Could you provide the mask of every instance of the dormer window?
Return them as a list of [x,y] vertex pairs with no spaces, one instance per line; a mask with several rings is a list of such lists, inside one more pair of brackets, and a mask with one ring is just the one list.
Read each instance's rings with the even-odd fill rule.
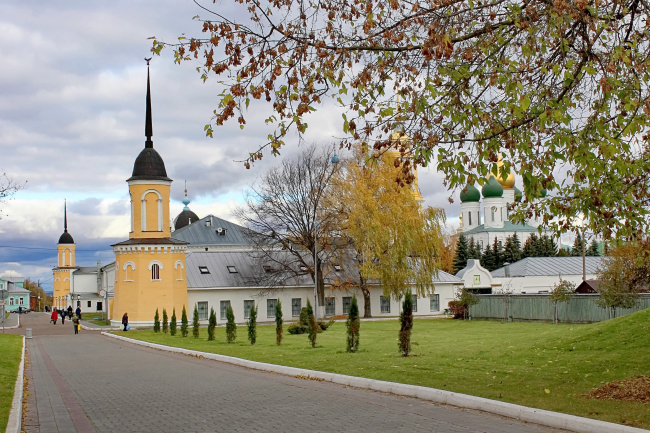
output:
[[334,265],[333,266],[335,271],[339,272],[343,269],[342,268],[340,265],[336,264]]
[[298,268],[300,268],[300,270],[304,272],[305,271],[307,271],[307,267],[304,265],[302,265]]
[[270,273],[274,271],[273,267],[269,265],[264,265],[263,268],[266,273]]
[[207,266],[199,266],[199,270],[201,274],[210,274],[210,272]]
[[227,266],[227,269],[229,273],[238,273],[238,272],[235,266]]

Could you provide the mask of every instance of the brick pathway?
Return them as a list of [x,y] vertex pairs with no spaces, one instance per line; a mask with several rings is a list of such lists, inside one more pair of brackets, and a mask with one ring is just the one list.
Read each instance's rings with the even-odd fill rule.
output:
[[530,432],[553,432],[557,430],[507,419],[495,415],[440,405],[414,399],[345,387],[329,383],[301,379],[247,369],[209,360],[159,351],[103,337],[96,332],[86,330],[75,336],[71,325],[49,325],[46,314],[31,313],[23,317],[23,326],[15,331],[22,334],[25,327],[31,327],[34,338],[27,341],[29,363],[26,372],[29,382],[29,395],[23,428],[26,433],[85,432],[319,432],[487,432],[511,433]]

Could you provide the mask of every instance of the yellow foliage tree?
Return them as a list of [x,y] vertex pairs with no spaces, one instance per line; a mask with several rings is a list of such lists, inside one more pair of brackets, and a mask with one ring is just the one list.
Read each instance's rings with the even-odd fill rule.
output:
[[370,317],[370,300],[368,283],[381,284],[385,294],[398,299],[408,290],[415,288],[417,295],[424,296],[433,292],[433,279],[441,265],[442,229],[445,218],[443,210],[429,207],[422,208],[411,185],[400,185],[402,167],[400,158],[396,159],[389,153],[379,156],[369,157],[367,147],[360,146],[352,159],[346,161],[334,181],[329,206],[336,209],[340,219],[339,224],[343,235],[348,238],[359,269],[359,286],[364,296],[364,317]]

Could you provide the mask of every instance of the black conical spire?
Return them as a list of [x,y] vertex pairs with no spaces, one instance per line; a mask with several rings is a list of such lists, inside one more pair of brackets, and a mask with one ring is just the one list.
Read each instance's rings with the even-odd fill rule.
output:
[[145,143],[145,148],[153,148],[152,134],[153,136],[152,127],[151,100],[150,89],[149,64],[151,58],[145,58],[148,67],[147,82],[146,107],[146,114],[145,135],[147,139]]
[[64,202],[64,233],[61,235],[58,243],[61,244],[74,244],[74,241],[72,237],[68,232],[67,227],[67,202],[68,201]]

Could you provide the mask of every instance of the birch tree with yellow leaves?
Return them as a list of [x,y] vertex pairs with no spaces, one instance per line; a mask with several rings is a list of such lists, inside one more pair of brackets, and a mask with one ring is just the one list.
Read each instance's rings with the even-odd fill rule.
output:
[[427,296],[433,292],[433,281],[441,264],[442,232],[445,216],[442,210],[429,207],[423,208],[416,199],[412,185],[400,185],[402,168],[398,158],[387,152],[380,156],[369,155],[370,149],[361,145],[356,149],[354,157],[341,163],[341,168],[334,179],[329,207],[338,209],[340,232],[349,239],[350,251],[358,265],[359,277],[358,285],[364,296],[364,317],[370,317],[370,285],[380,284],[385,294],[397,299],[401,298],[405,292],[413,290],[420,296]]

